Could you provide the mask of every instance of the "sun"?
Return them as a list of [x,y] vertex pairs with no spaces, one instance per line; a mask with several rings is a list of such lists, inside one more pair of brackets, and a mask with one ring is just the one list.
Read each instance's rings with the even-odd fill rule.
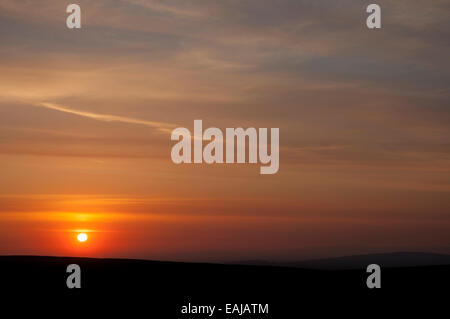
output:
[[80,233],[77,235],[77,239],[79,242],[83,242],[87,241],[88,237],[89,236],[85,233]]

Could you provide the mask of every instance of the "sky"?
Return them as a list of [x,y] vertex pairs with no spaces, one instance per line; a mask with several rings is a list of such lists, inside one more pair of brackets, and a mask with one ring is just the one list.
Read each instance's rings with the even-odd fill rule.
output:
[[[68,2],[57,0],[22,1],[0,0],[0,255],[21,254],[137,258],[186,261],[291,260],[391,251],[420,251],[450,253],[450,60],[450,2],[443,0],[420,1],[414,0],[376,1],[382,8],[382,29],[370,30],[366,27],[366,6],[374,1],[229,0],[223,1],[79,0],[83,28],[70,31],[66,26]],[[259,175],[259,164],[174,164],[171,159],[170,131],[175,127],[192,128],[194,119],[203,119],[203,127],[280,128],[280,170],[274,175]],[[76,242],[78,232],[90,234],[86,243]]]

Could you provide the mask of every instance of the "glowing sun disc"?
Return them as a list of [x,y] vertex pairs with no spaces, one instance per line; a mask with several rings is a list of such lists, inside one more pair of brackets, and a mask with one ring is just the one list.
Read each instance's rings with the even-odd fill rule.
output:
[[87,234],[83,233],[81,233],[77,235],[77,240],[80,242],[85,242],[88,238]]

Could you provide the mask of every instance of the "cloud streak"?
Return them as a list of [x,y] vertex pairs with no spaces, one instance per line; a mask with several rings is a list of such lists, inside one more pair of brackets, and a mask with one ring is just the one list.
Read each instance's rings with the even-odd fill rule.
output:
[[42,107],[49,109],[80,116],[100,121],[111,122],[119,122],[123,123],[143,125],[151,127],[165,133],[170,133],[177,125],[170,123],[142,120],[133,118],[114,115],[104,114],[100,114],[91,112],[76,110],[63,106],[52,103],[45,102],[41,102],[36,105]]

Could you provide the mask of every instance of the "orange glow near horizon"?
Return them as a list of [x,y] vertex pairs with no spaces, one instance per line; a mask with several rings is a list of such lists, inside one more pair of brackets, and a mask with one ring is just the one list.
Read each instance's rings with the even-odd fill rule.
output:
[[[80,203],[70,196],[71,205],[59,205],[69,200],[65,195],[48,197],[39,196],[40,206],[50,209],[56,206],[73,209],[77,212],[49,211],[31,211],[36,197],[29,199],[22,197],[9,206],[19,211],[0,214],[0,233],[10,241],[0,243],[3,254],[34,254],[94,257],[123,257],[168,260],[222,260],[248,257],[248,251],[254,252],[254,257],[261,254],[283,258],[301,247],[305,254],[318,255],[339,254],[338,249],[329,249],[328,242],[333,241],[352,248],[354,252],[366,252],[365,245],[397,245],[408,248],[410,235],[427,235],[430,243],[444,238],[448,224],[427,219],[393,220],[388,225],[384,221],[385,216],[373,214],[356,199],[352,202],[358,208],[357,212],[366,211],[365,216],[344,211],[343,206],[314,205],[303,203],[301,207],[287,201],[283,203],[273,200],[240,200],[236,205],[233,201],[200,199],[196,200],[127,198],[84,200]],[[353,235],[343,236],[343,232],[351,234],[357,231],[361,245],[355,245]],[[87,242],[76,238],[82,234],[87,236]],[[378,237],[381,229],[384,234],[383,238]],[[257,209],[257,214],[252,212],[252,208]],[[293,213],[294,209],[302,214]]]

